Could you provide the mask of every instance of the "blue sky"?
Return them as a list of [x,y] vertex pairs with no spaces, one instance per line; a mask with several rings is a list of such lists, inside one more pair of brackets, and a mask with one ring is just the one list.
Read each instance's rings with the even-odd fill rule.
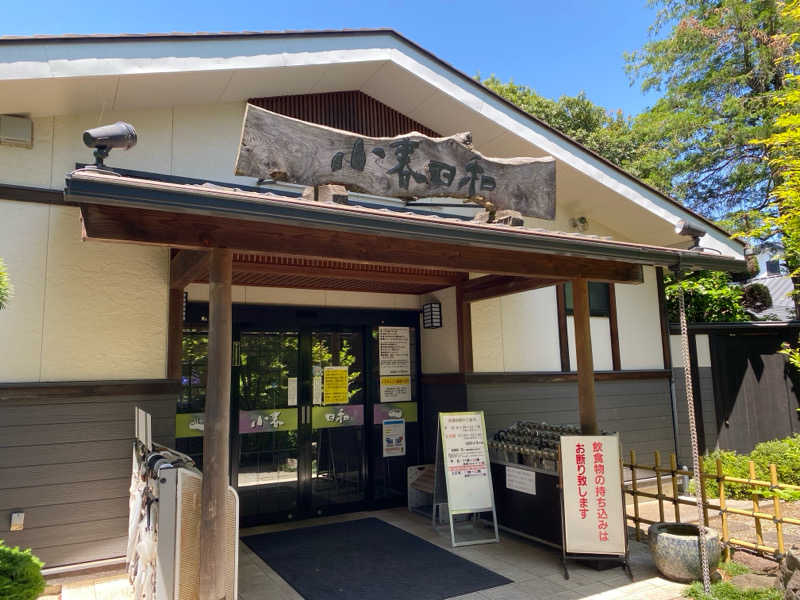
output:
[[77,4],[60,0],[18,0],[7,2],[0,28],[0,35],[79,33],[132,33],[178,31],[221,31],[385,27],[393,28],[471,76],[480,73],[531,86],[545,96],[573,95],[584,90],[591,100],[610,109],[636,114],[655,101],[655,95],[644,96],[637,85],[631,86],[624,71],[623,53],[639,48],[648,40],[648,29],[655,17],[655,9],[648,7],[645,0],[581,0],[506,2],[380,0],[353,2],[341,0],[335,2],[212,0],[183,1],[128,0],[124,2],[92,2]]

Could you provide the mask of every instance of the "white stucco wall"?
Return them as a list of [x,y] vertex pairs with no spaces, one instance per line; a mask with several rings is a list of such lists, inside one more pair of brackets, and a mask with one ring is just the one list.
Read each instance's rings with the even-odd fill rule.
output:
[[622,369],[664,369],[658,294],[657,273],[654,267],[643,267],[644,283],[636,285],[628,284],[615,284],[618,321],[618,329],[620,348],[620,361]]
[[[473,363],[476,372],[560,371],[560,360],[555,287],[551,287],[472,303]],[[616,285],[617,315],[620,346],[620,361],[622,370],[663,368],[656,270],[645,266],[643,285]],[[613,370],[609,318],[592,317],[590,321],[594,366],[595,370]],[[576,370],[574,327],[573,317],[567,316],[568,344],[571,370]]]
[[[696,343],[698,368],[711,367],[710,342],[708,334],[697,334],[695,337]],[[680,335],[670,335],[670,349],[673,368],[683,368],[683,357],[681,347],[681,340]]]
[[36,118],[34,122],[34,143],[31,149],[0,145],[0,183],[63,189],[65,176],[77,162],[93,162],[92,151],[82,143],[82,132],[89,128],[121,120],[134,124],[138,137],[138,145],[128,151],[114,150],[106,162],[111,166],[176,175],[250,184],[256,181],[251,178],[235,177],[233,173],[245,103],[241,102],[194,106],[182,106],[145,110],[109,111],[98,113]]
[[[593,369],[597,371],[613,370],[613,363],[611,351],[610,323],[608,318],[604,317],[590,317],[590,331],[592,343]],[[575,351],[574,320],[573,316],[567,316],[567,327],[568,345],[570,361],[570,370],[577,371],[577,360]]]
[[0,362],[0,382],[161,378],[165,377],[168,270],[168,249],[130,245],[81,241],[78,208],[53,206],[0,200],[0,254],[7,263],[16,292],[7,310],[0,311],[0,336],[3,358]]
[[435,301],[441,303],[442,319],[442,328],[428,329],[422,328],[420,315],[420,337],[422,374],[445,373],[455,373],[459,371],[458,348],[458,334],[456,306],[456,292],[454,287],[449,287],[432,293],[420,296],[420,306],[427,302]]
[[560,371],[560,358],[555,287],[550,287],[472,303],[473,364],[475,372],[532,371]]

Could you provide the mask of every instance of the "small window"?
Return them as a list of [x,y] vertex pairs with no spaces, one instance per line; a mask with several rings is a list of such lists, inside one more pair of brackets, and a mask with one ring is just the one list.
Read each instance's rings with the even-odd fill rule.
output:
[[780,274],[780,261],[776,259],[767,261],[766,262],[766,268],[767,274],[775,275]]
[[[588,282],[588,288],[590,312],[590,316],[597,317],[610,317],[610,307],[609,284],[600,282]],[[566,315],[574,315],[573,305],[572,282],[566,282],[565,287]]]

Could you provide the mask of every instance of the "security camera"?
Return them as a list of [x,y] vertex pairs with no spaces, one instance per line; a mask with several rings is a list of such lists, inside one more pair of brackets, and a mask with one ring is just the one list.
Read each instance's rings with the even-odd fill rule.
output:
[[699,238],[704,236],[706,233],[706,231],[700,228],[694,226],[683,220],[676,222],[675,229],[676,234],[683,236]]
[[700,238],[706,235],[706,231],[698,227],[696,227],[683,220],[679,220],[676,224],[674,230],[679,235],[693,238],[693,245],[691,249],[695,249],[700,247]]
[[129,149],[136,145],[137,141],[137,135],[135,129],[131,124],[120,121],[110,125],[106,125],[84,131],[83,136],[83,142],[87,147],[94,148],[95,164],[92,168],[96,170],[104,171],[108,172],[103,162],[113,148],[121,148],[125,150]]

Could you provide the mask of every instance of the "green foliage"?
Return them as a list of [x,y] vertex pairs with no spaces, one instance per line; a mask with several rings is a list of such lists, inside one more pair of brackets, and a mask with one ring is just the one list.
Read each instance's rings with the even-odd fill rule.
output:
[[776,182],[776,171],[768,160],[767,146],[755,140],[769,137],[779,111],[772,98],[785,87],[788,59],[795,50],[797,41],[790,35],[798,30],[798,22],[781,12],[781,4],[770,0],[651,0],[659,9],[657,20],[651,29],[653,39],[640,50],[626,56],[631,80],[640,80],[643,90],[662,90],[664,96],[636,119],[634,126],[642,135],[657,142],[648,159],[666,171],[673,195],[698,211],[717,218],[736,213],[743,230],[750,230],[753,218],[760,218]]
[[763,311],[772,307],[772,299],[769,290],[764,284],[758,283],[754,283],[744,287],[742,298],[742,303],[744,307],[757,312]]
[[729,582],[720,582],[712,584],[710,594],[704,594],[702,582],[695,582],[684,591],[684,596],[696,600],[782,600],[783,596],[779,590],[768,588],[744,591],[737,588]]
[[[723,474],[733,477],[749,478],[749,461],[753,461],[756,479],[769,481],[770,475],[769,464],[775,464],[779,482],[792,485],[800,485],[800,433],[787,438],[759,443],[750,454],[739,454],[734,451],[715,451],[704,457],[702,467],[705,474],[716,474],[716,459],[721,459]],[[754,492],[761,496],[770,498],[774,495],[768,488],[758,487],[749,487],[739,484],[725,483],[726,498],[749,499]],[[718,483],[709,477],[706,481],[706,492],[709,497],[719,497]],[[800,500],[800,492],[781,490],[777,494],[784,500]]]
[[6,308],[13,294],[13,289],[4,261],[0,257],[0,310]]
[[792,347],[789,343],[785,342],[782,345],[778,353],[785,355],[788,361],[796,370],[800,370],[800,337],[798,340],[798,347]]
[[774,37],[774,43],[788,47],[788,57],[785,62],[788,73],[785,79],[785,85],[771,99],[771,106],[777,115],[771,132],[750,142],[756,144],[763,144],[768,151],[767,164],[775,175],[775,185],[770,198],[771,202],[759,223],[755,223],[749,234],[763,237],[778,235],[785,250],[787,263],[793,272],[800,268],[800,77],[796,74],[800,68],[800,53],[798,47],[800,24],[800,1],[792,0],[784,4],[781,16],[785,22],[793,24],[791,28]]
[[730,284],[730,277],[727,273],[703,271],[694,273],[686,277],[679,282],[670,274],[665,274],[665,291],[668,313],[670,321],[679,322],[678,303],[679,288],[683,288],[686,308],[687,322],[736,322],[747,321],[748,317],[742,304],[742,289]]
[[34,600],[44,591],[45,581],[41,574],[42,562],[32,554],[30,549],[22,551],[17,547],[12,548],[4,545],[0,539],[0,598],[7,600]]
[[651,140],[639,129],[633,127],[633,121],[623,115],[621,111],[611,112],[591,102],[583,92],[573,97],[564,95],[557,100],[545,98],[527,86],[517,84],[512,81],[505,83],[492,76],[482,81],[488,88],[539,119],[634,175],[661,189],[669,189],[669,181],[663,177],[663,172],[653,160],[648,150],[654,150]]

